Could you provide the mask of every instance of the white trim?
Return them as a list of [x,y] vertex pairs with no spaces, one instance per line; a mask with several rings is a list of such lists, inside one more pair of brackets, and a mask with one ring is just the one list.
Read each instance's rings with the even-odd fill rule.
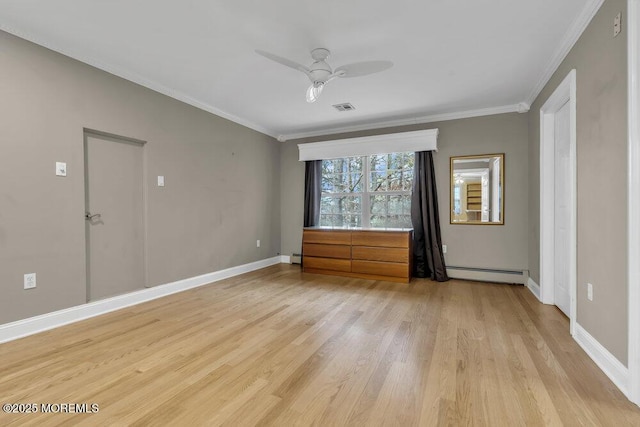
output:
[[551,78],[584,31],[604,2],[604,0],[588,0],[580,14],[573,23],[569,29],[547,65],[537,83],[532,89],[525,102],[531,105]]
[[575,330],[574,339],[582,348],[587,354],[615,385],[628,397],[628,369],[614,356],[580,325],[576,323]]
[[540,286],[530,277],[529,277],[526,285],[527,287],[536,298],[541,302],[542,302],[540,294]]
[[280,263],[292,264],[291,263],[291,256],[283,255],[281,255],[280,258]]
[[627,22],[628,34],[628,127],[628,201],[628,252],[627,256],[628,270],[628,296],[629,336],[628,340],[629,392],[629,399],[640,406],[640,309],[640,265],[638,261],[640,257],[640,170],[638,166],[640,162],[640,45],[640,0],[628,0]]
[[5,324],[0,325],[0,343],[6,342],[41,332],[131,306],[204,285],[277,264],[282,262],[281,256],[274,257],[214,272],[177,281],[89,303]]
[[168,87],[137,74],[106,63],[93,57],[77,53],[72,49],[62,47],[50,41],[42,39],[27,32],[23,31],[18,31],[4,23],[0,23],[0,29],[6,32],[66,56],[137,84],[172,98],[243,126],[275,138],[276,133],[260,125],[222,110],[192,97],[180,91]]
[[318,142],[314,143],[298,144],[300,161],[317,160],[370,155],[397,152],[412,152],[437,150],[437,143],[438,129],[425,130],[377,135]]
[[383,120],[360,124],[349,125],[340,127],[332,127],[323,129],[304,131],[288,134],[283,134],[278,136],[278,141],[283,142],[289,140],[311,137],[324,136],[328,135],[392,127],[423,124],[436,122],[493,115],[517,112],[524,113],[529,110],[529,104],[521,103],[517,104],[471,110],[437,114],[408,118],[400,118],[387,120]]
[[569,288],[570,296],[570,331],[572,336],[575,332],[577,299],[577,270],[576,266],[577,238],[577,188],[576,165],[576,70],[572,69],[540,109],[540,279],[540,300],[546,304],[555,304],[554,287],[554,264],[555,260],[554,249],[554,170],[555,164],[554,131],[555,114],[566,102],[570,102],[570,180],[571,203],[570,252],[569,256],[570,268]]

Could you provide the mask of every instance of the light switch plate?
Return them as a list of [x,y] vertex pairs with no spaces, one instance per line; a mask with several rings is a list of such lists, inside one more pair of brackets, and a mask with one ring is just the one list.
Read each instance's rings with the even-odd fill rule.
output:
[[158,187],[164,187],[165,185],[165,181],[164,176],[158,176],[157,179],[157,183]]
[[56,162],[56,176],[66,177],[67,175],[67,164],[64,162]]

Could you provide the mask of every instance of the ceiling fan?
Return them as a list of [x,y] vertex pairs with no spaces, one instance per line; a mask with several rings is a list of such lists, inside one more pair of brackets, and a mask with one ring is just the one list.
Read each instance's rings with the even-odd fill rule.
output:
[[255,52],[269,59],[302,72],[308,77],[311,83],[306,93],[306,98],[307,102],[311,103],[316,101],[320,95],[325,85],[330,81],[338,77],[343,78],[359,77],[383,71],[392,67],[393,63],[390,61],[368,61],[349,64],[341,66],[333,70],[326,61],[330,55],[330,50],[323,48],[316,48],[311,51],[311,56],[314,62],[308,67],[290,60],[268,52],[260,50],[256,50]]

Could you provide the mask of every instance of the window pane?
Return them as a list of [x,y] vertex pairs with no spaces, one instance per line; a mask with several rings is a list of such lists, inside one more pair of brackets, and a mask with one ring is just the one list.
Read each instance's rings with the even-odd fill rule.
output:
[[409,215],[395,215],[385,216],[373,215],[370,220],[371,222],[371,227],[376,228],[411,228],[411,219]]
[[402,182],[402,187],[403,191],[410,191],[412,190],[413,178],[413,166],[412,164],[411,169],[407,170],[405,170],[403,175]]
[[403,214],[411,215],[411,202],[412,196],[411,198],[411,193],[408,193],[402,200],[402,209]]
[[333,202],[333,198],[329,197],[321,197],[320,211],[321,215],[324,214],[328,214],[335,213],[335,206]]
[[369,191],[373,192],[384,191],[411,191],[411,187],[413,179],[414,153],[392,153],[390,154],[374,155],[370,156],[370,180]]
[[387,183],[387,177],[386,172],[372,172],[370,180],[370,191],[374,192],[381,191],[387,191],[388,186]]
[[377,195],[370,196],[370,223],[371,227],[385,228],[407,228],[411,227],[411,220],[410,216],[411,210],[411,194],[395,195]]
[[377,215],[386,215],[387,211],[387,197],[382,195],[376,195],[370,197],[370,213]]
[[361,157],[339,159],[323,160],[322,165],[322,189],[323,193],[342,193],[363,192],[363,161]]
[[370,226],[373,228],[385,228],[387,227],[386,223],[387,217],[385,216],[376,215],[372,215],[370,219]]
[[354,215],[348,214],[346,215],[321,215],[320,220],[320,226],[327,227],[362,227],[361,215]]
[[321,200],[320,226],[345,227],[357,227],[361,226],[362,202],[361,196],[323,196]]

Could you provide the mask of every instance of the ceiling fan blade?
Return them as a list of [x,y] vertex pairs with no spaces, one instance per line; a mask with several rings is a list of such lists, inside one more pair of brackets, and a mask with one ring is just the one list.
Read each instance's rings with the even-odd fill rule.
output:
[[336,69],[336,72],[332,73],[329,77],[325,82],[325,84],[339,77],[343,77],[346,74],[343,69],[343,71],[337,71]]
[[255,52],[260,55],[271,60],[286,66],[300,71],[308,75],[310,74],[310,69],[303,65],[290,60],[268,52],[262,50],[256,49]]
[[368,61],[364,62],[360,62],[346,65],[336,68],[334,73],[341,77],[347,78],[363,76],[387,70],[393,66],[393,62],[389,61]]

